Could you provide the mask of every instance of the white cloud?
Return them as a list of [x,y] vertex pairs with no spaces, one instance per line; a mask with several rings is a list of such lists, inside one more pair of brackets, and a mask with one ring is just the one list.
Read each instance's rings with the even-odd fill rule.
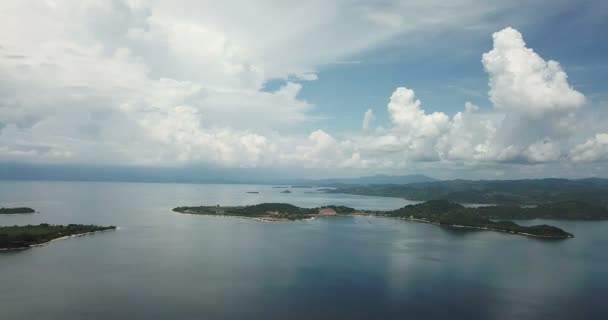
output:
[[413,90],[403,87],[396,89],[392,95],[388,107],[388,111],[395,129],[411,138],[426,137],[434,137],[443,133],[448,123],[448,116],[441,112],[436,112],[427,115],[424,110],[420,108],[421,101],[415,98],[415,94]]
[[[556,61],[546,62],[531,49],[526,48],[522,35],[511,27],[493,34],[494,48],[483,55],[482,62],[489,77],[490,97],[494,105],[491,110],[481,111],[479,107],[467,102],[463,112],[459,112],[451,118],[441,112],[427,113],[422,107],[421,101],[416,98],[413,90],[402,87],[395,90],[387,107],[392,125],[385,133],[375,137],[364,138],[359,141],[360,157],[384,157],[393,166],[403,166],[409,161],[431,161],[477,163],[546,163],[564,161],[564,155],[577,128],[578,119],[576,110],[581,112],[585,99],[581,93],[573,89],[567,81],[567,76]],[[580,161],[600,159],[604,149],[599,137],[573,149],[583,154],[572,158]]]
[[368,109],[364,114],[362,127],[364,131],[366,131],[370,129],[373,121],[377,118],[371,109]]
[[297,76],[298,79],[306,81],[314,81],[318,80],[318,76],[316,73],[310,72],[309,73],[305,73],[299,74]]
[[577,145],[572,149],[570,153],[570,157],[573,161],[578,162],[591,162],[595,161],[608,160],[608,133],[600,133],[589,139],[585,142],[581,144]]
[[561,153],[559,145],[550,139],[546,139],[529,145],[523,153],[526,159],[530,162],[547,162],[556,161],[560,159]]
[[572,88],[567,81],[567,76],[557,61],[545,61],[531,49],[527,47],[522,35],[516,30],[509,27],[493,34],[494,46],[492,50],[482,55],[482,62],[489,77],[489,83],[490,87],[489,96],[495,107],[506,112],[511,111],[535,115],[558,111],[573,111],[581,107],[585,101],[584,95]]

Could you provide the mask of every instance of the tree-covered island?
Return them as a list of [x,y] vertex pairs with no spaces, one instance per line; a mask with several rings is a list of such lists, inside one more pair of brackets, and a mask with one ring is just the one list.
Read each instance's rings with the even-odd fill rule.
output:
[[[344,206],[328,206],[316,208],[303,208],[283,203],[265,203],[248,206],[213,206],[179,207],[173,209],[174,212],[189,214],[249,217],[264,221],[289,221],[307,219],[317,217],[343,215],[370,215],[374,216],[398,218],[450,227],[469,228],[511,233],[549,239],[562,239],[574,237],[573,235],[559,228],[547,225],[539,225],[527,227],[518,225],[510,221],[496,221],[489,218],[494,212],[504,212],[506,207],[467,208],[459,204],[442,200],[433,200],[418,204],[409,205],[399,209],[390,211],[380,211],[358,210]],[[519,207],[508,207],[515,211],[524,209]],[[517,217],[517,212],[512,214]]]
[[289,221],[307,219],[311,218],[318,214],[318,208],[308,209],[310,208],[302,208],[284,203],[262,203],[262,204],[247,206],[207,206],[185,207],[178,207],[173,209],[174,212],[189,214],[208,215],[231,216],[239,216],[253,218],[265,221]]
[[[462,227],[496,231],[552,239],[559,239],[572,238],[573,235],[559,228],[547,225],[521,226],[511,221],[502,220],[498,221],[490,218],[508,215],[519,216],[518,212],[528,209],[519,207],[487,206],[489,207],[468,208],[456,203],[451,202],[444,200],[432,200],[422,203],[413,205],[409,205],[399,209],[391,211],[377,213],[377,215],[400,218],[429,223],[450,227]],[[509,213],[506,208],[510,209],[513,212]]]
[[12,226],[0,226],[0,250],[17,250],[30,248],[30,247],[44,244],[53,240],[66,237],[83,235],[101,231],[116,230],[116,226],[108,226],[86,225],[77,224],[61,225],[40,224],[38,225]]
[[36,211],[33,209],[28,207],[24,207],[6,208],[2,207],[1,209],[0,207],[0,214],[20,214],[33,213]]

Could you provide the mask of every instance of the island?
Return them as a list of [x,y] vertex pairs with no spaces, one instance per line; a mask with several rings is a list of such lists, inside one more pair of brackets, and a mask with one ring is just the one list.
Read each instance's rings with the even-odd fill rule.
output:
[[259,194],[259,192],[257,191],[248,191],[245,193],[252,194]]
[[[461,203],[492,204],[515,206],[538,206],[559,203],[566,201],[571,203],[565,205],[570,206],[569,212],[573,212],[572,204],[590,204],[600,209],[603,219],[608,219],[608,179],[590,178],[577,180],[561,179],[535,179],[513,180],[483,180],[479,181],[467,180],[454,180],[412,183],[406,184],[377,184],[341,186],[325,192],[377,196],[396,197],[415,201],[444,200]],[[584,217],[588,208],[577,209]],[[569,215],[570,220],[575,216]]]
[[287,193],[287,194],[292,192],[289,190],[285,190],[280,192],[281,193]]
[[[572,238],[573,235],[559,228],[547,225],[521,226],[511,221],[500,220],[498,221],[488,218],[488,214],[494,212],[504,211],[505,207],[496,206],[468,208],[456,203],[443,200],[431,200],[420,204],[410,205],[404,207],[396,210],[376,213],[378,215],[393,217],[439,225],[446,227],[476,229],[496,231],[542,238],[551,239],[561,239]],[[525,208],[517,207],[508,207],[515,211],[525,210]]]
[[3,208],[5,207],[1,208],[0,209],[0,214],[21,214],[34,213],[35,211],[34,209],[27,207]]
[[264,203],[260,204],[247,206],[208,206],[186,207],[178,207],[173,209],[174,212],[189,214],[206,215],[229,216],[239,216],[253,218],[263,221],[271,221],[275,222],[282,221],[290,221],[308,219],[313,218],[318,212],[319,208],[301,208],[290,204],[282,203]]
[[[349,207],[332,205],[315,208],[301,208],[287,203],[265,203],[248,206],[218,206],[177,207],[173,209],[174,212],[199,215],[236,216],[252,218],[263,221],[273,221],[271,222],[311,219],[316,217],[364,215],[395,218],[438,225],[443,227],[454,228],[463,228],[503,232],[547,239],[563,239],[572,238],[573,235],[559,228],[547,225],[521,226],[511,221],[496,221],[488,218],[488,212],[492,212],[491,207],[475,208],[468,208],[453,202],[442,200],[433,200],[422,203],[406,206],[397,210],[385,211],[359,210]],[[494,207],[496,211],[504,211],[505,207]]]
[[45,244],[54,240],[75,236],[79,236],[92,233],[111,230],[115,230],[116,226],[108,226],[86,225],[77,224],[61,225],[52,225],[44,223],[39,225],[11,226],[0,226],[0,250],[4,251],[9,250],[21,250]]

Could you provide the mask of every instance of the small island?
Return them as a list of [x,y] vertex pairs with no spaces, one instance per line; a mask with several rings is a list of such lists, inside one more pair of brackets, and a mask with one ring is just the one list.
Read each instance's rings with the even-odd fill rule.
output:
[[[499,206],[493,206],[473,208],[467,208],[459,204],[443,200],[432,200],[422,203],[413,205],[409,205],[396,210],[384,212],[378,212],[377,215],[399,218],[415,221],[429,223],[447,227],[476,229],[496,231],[542,238],[551,239],[561,239],[572,238],[573,235],[559,228],[547,225],[521,226],[511,221],[498,221],[492,220],[487,216],[493,216],[497,212],[505,212],[505,207]],[[509,207],[514,211],[525,210],[525,208],[517,207]]]
[[319,208],[302,208],[284,203],[262,203],[262,204],[247,206],[208,206],[186,207],[178,207],[173,209],[174,212],[187,214],[206,215],[229,216],[237,216],[253,218],[258,220],[275,222],[300,220],[313,218],[319,212]]
[[289,190],[285,190],[280,192],[281,193],[286,193],[287,194],[292,192]]
[[40,224],[38,225],[12,226],[4,226],[0,227],[0,250],[21,250],[45,244],[54,240],[75,236],[79,236],[92,233],[110,230],[115,230],[116,226],[108,226],[86,225],[77,224],[61,225]]
[[27,207],[3,208],[5,207],[1,208],[0,209],[0,214],[20,214],[35,213],[35,210],[31,208]]
[[301,208],[287,203],[265,203],[248,206],[214,206],[180,207],[174,208],[173,211],[178,213],[204,215],[235,216],[253,218],[258,220],[275,222],[311,219],[316,217],[364,215],[397,218],[426,223],[452,228],[463,228],[496,231],[548,239],[563,239],[572,238],[573,235],[559,228],[547,225],[521,226],[511,221],[494,221],[486,216],[490,210],[503,211],[505,207],[467,208],[459,204],[442,200],[432,200],[419,204],[409,205],[399,209],[390,211],[381,211],[359,210],[350,207],[333,205],[316,208]]
[[252,194],[259,194],[259,192],[257,191],[248,191],[245,193]]

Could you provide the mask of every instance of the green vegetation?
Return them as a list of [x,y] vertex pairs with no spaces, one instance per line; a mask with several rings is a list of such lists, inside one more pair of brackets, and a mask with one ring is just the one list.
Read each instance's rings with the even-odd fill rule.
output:
[[316,214],[319,210],[315,208],[301,208],[290,204],[282,203],[263,203],[261,204],[241,207],[237,209],[233,209],[233,213],[234,212],[241,215],[249,214],[258,215],[264,215],[270,213],[275,213],[289,215],[307,215]]
[[408,219],[423,222],[455,227],[467,227],[522,234],[546,238],[569,238],[573,235],[555,227],[543,225],[529,227],[521,226],[509,221],[494,221],[489,218],[493,215],[497,216],[504,215],[500,212],[508,212],[506,208],[511,208],[516,211],[529,209],[517,207],[496,207],[466,208],[459,204],[443,200],[432,200],[420,204],[410,205],[391,211],[362,211],[350,207],[330,205],[319,208],[302,208],[284,203],[265,203],[249,206],[227,207],[213,206],[179,207],[172,210],[176,212],[191,214],[235,216],[240,216],[275,221],[298,220],[317,216],[322,209],[331,209],[340,215],[346,215],[365,214]]
[[608,179],[600,179],[595,178],[578,180],[556,179],[522,180],[493,180],[481,181],[459,180],[416,183],[401,185],[378,185],[343,187],[327,192],[380,196],[388,196],[420,201],[437,200],[446,200],[464,203],[478,203],[516,205],[539,205],[569,201],[591,204],[606,210],[608,206]]
[[17,249],[24,249],[36,245],[42,244],[58,238],[69,236],[78,235],[93,232],[117,229],[113,226],[79,225],[81,224],[57,225],[41,224],[39,225],[13,226],[4,226],[0,227],[0,249],[4,250]]
[[602,206],[590,204],[582,201],[570,200],[544,204],[533,207],[521,207],[510,205],[482,207],[476,209],[479,215],[492,219],[513,219],[517,220],[530,219],[552,219],[575,220],[601,220],[608,219],[608,210]]
[[309,218],[318,213],[318,208],[302,208],[284,203],[262,203],[262,204],[247,206],[225,206],[227,207],[213,206],[183,207],[178,207],[173,209],[175,212],[191,214],[212,215],[239,216],[258,218],[266,218],[274,220],[297,220]]
[[465,208],[464,206],[444,200],[432,200],[420,204],[410,205],[396,210],[383,213],[380,215],[410,219],[425,222],[448,226],[476,228],[535,236],[547,238],[569,238],[573,236],[561,229],[551,226],[545,225],[529,226],[531,227],[520,226],[513,222],[509,221],[493,221],[488,218],[488,214],[496,210],[500,212],[508,212],[505,208],[516,210],[530,210],[525,208],[515,207],[493,207]]
[[26,207],[18,207],[14,208],[0,208],[0,214],[19,214],[34,213],[35,211],[34,209]]

